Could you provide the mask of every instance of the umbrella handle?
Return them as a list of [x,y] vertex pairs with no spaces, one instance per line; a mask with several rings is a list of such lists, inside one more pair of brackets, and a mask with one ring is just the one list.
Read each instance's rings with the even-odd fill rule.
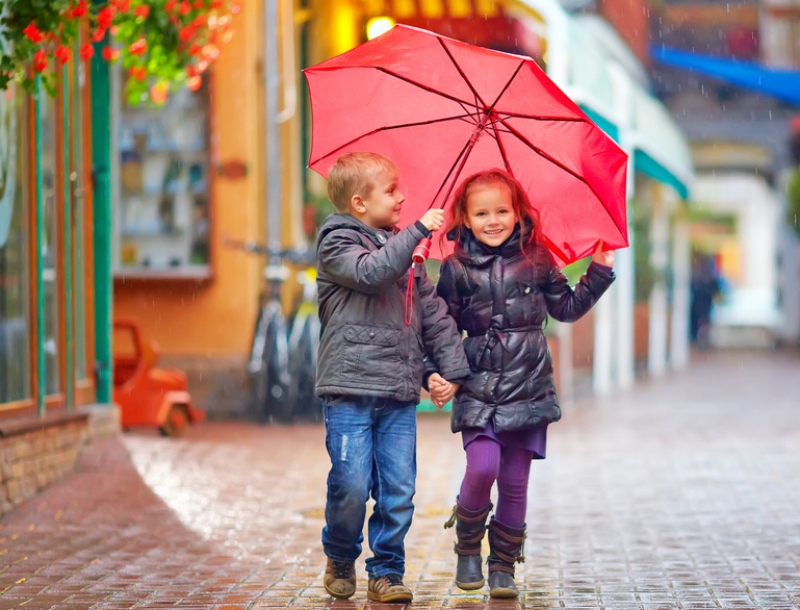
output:
[[425,262],[429,256],[432,245],[432,240],[425,236],[418,244],[413,251],[412,256],[412,262],[421,264]]
[[415,273],[414,268],[416,264],[423,264],[428,258],[432,244],[432,239],[425,237],[418,244],[413,251],[412,256],[412,262],[407,289],[405,297],[405,322],[407,326],[411,325],[413,317],[413,284]]

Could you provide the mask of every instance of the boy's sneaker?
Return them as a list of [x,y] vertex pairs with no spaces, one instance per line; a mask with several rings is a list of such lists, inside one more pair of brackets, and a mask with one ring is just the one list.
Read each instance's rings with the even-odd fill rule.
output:
[[411,602],[413,598],[412,592],[403,582],[401,577],[396,574],[389,574],[377,579],[370,579],[368,585],[368,600],[386,603],[402,603]]
[[324,579],[324,588],[331,596],[340,599],[348,599],[356,592],[356,585],[355,564],[352,562],[336,562],[328,558]]

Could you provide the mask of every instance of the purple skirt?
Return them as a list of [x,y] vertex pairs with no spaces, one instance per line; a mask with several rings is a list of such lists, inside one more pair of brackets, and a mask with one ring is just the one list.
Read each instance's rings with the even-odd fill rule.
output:
[[494,432],[493,420],[490,420],[486,428],[469,428],[462,432],[463,446],[466,450],[467,445],[477,438],[482,437],[492,439],[504,448],[510,448],[523,449],[532,453],[532,459],[546,459],[547,424],[542,424],[532,429],[515,431],[499,432]]

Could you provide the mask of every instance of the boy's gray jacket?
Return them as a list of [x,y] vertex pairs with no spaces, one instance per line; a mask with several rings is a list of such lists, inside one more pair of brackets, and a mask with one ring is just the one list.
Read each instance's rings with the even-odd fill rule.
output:
[[317,369],[316,395],[356,395],[381,396],[418,404],[423,374],[423,355],[428,351],[435,357],[440,374],[447,380],[465,379],[471,372],[463,350],[461,336],[443,301],[426,275],[424,265],[416,265],[413,286],[413,315],[410,327],[405,323],[405,307],[412,252],[423,235],[414,224],[404,230],[389,232],[370,228],[351,216],[335,214],[327,218],[320,231],[317,240],[319,309],[322,328]]

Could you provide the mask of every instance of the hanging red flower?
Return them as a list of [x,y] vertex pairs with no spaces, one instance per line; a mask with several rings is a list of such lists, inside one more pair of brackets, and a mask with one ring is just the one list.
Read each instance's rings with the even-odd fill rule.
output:
[[37,72],[43,72],[47,67],[48,61],[46,52],[43,50],[39,50],[34,54],[33,59],[32,68]]
[[36,22],[32,22],[22,31],[28,39],[35,44],[39,44],[44,38],[44,36],[38,28],[35,23]]
[[193,38],[195,32],[195,28],[193,24],[189,24],[181,29],[179,33],[179,39],[183,42],[187,42]]
[[[232,14],[240,11],[241,0],[0,0],[6,26],[3,35],[10,43],[10,54],[3,53],[3,68],[0,72],[0,91],[6,89],[11,81],[21,82],[28,92],[36,92],[35,74],[40,74],[43,87],[53,95],[57,89],[57,71],[50,68],[73,61],[89,61],[97,52],[93,43],[113,42],[117,49],[108,44],[102,46],[102,56],[108,61],[123,59],[130,76],[125,86],[129,102],[136,104],[145,98],[158,102],[175,87],[186,86],[199,87],[203,80],[198,78],[219,56],[221,44],[230,39],[229,25]],[[75,46],[83,31],[87,31],[88,39]],[[19,29],[9,24],[20,24]]]
[[137,80],[142,81],[147,77],[147,71],[145,67],[139,66],[131,66],[128,71],[129,76]]
[[55,59],[62,65],[68,62],[70,58],[70,49],[63,45],[61,45],[56,48],[54,55]]
[[79,18],[83,17],[87,14],[89,9],[88,4],[86,0],[80,0],[76,6],[72,9],[71,14],[73,18]]
[[147,41],[143,38],[138,40],[133,43],[128,47],[128,51],[133,55],[143,55],[147,50]]
[[113,10],[109,5],[101,10],[98,14],[97,19],[98,29],[107,30],[110,28],[113,22],[114,14]]
[[188,88],[192,91],[197,91],[201,87],[202,83],[202,77],[198,75],[191,77],[187,83]]
[[80,52],[80,56],[83,61],[87,61],[95,55],[95,51],[94,46],[90,43],[86,43],[81,47]]
[[169,88],[169,84],[163,81],[161,81],[151,86],[150,91],[150,97],[153,102],[160,105],[166,102],[168,96]]
[[102,54],[103,58],[107,61],[112,62],[119,58],[120,52],[121,51],[117,50],[110,46],[103,47]]

